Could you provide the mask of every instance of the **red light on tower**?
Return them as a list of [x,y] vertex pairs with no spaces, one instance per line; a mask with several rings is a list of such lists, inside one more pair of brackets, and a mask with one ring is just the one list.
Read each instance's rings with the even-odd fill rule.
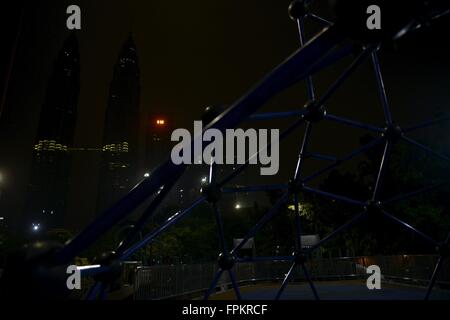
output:
[[156,125],[159,126],[164,126],[166,125],[166,121],[162,119],[157,119],[156,121]]

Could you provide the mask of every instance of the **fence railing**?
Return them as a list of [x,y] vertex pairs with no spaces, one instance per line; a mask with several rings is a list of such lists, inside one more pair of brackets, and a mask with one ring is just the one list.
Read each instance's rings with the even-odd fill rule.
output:
[[[371,265],[380,265],[383,277],[390,280],[412,282],[425,285],[431,277],[437,258],[436,256],[408,256],[392,256],[316,259],[307,263],[315,280],[335,280],[367,277],[366,268]],[[179,298],[188,296],[199,297],[207,289],[217,273],[217,263],[206,264],[167,266],[138,267],[134,279],[134,299],[141,300]],[[240,263],[235,266],[235,270],[238,281],[243,284],[283,280],[291,265],[291,262],[273,262]],[[450,263],[446,263],[441,270],[437,283],[437,285],[450,287]],[[225,274],[215,287],[218,291],[228,289],[232,283]],[[305,281],[304,274],[298,270],[295,274],[293,280],[297,282]]]

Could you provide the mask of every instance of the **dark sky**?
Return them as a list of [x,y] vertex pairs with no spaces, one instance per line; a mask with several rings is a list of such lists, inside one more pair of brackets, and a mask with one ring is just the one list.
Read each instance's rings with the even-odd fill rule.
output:
[[[18,218],[22,210],[24,193],[29,178],[30,160],[40,112],[52,64],[68,33],[65,26],[66,8],[69,4],[79,4],[83,13],[82,30],[77,32],[81,49],[81,87],[75,143],[76,147],[98,147],[101,143],[109,85],[120,47],[131,31],[136,41],[140,61],[142,88],[141,107],[144,112],[163,113],[174,119],[180,127],[190,128],[205,107],[211,104],[232,103],[257,81],[298,47],[298,38],[295,25],[287,16],[288,1],[250,0],[217,1],[205,0],[190,1],[96,0],[77,1],[45,0],[28,4],[25,8],[25,18],[4,112],[0,122],[0,171],[4,177],[2,185],[4,195],[0,199],[0,212],[6,216]],[[448,19],[435,25],[431,30],[421,31],[383,51],[381,57],[388,90],[395,116],[401,123],[409,123],[448,109],[450,81],[449,45],[445,42],[450,29]],[[375,89],[372,69],[368,63],[338,93],[330,105],[333,113],[376,124],[382,123],[382,115]],[[85,223],[94,213],[92,193],[96,173],[87,157],[74,167],[72,182],[74,188],[81,191],[70,199],[77,211],[70,215]],[[314,146],[327,153],[342,153],[357,145],[361,133],[339,127],[320,124],[313,141]],[[301,107],[306,101],[305,90],[301,83],[267,105],[266,110],[287,110]],[[283,181],[292,172],[301,133],[289,140],[282,154],[282,169],[278,180]],[[9,17],[2,30],[6,35],[5,48],[11,50],[19,14],[17,2],[2,11],[2,17]],[[344,64],[340,64],[319,76],[317,81],[319,90],[323,90],[343,69]],[[2,78],[8,60],[2,54]],[[325,7],[326,1],[319,1],[319,11]],[[447,133],[440,134],[441,139],[448,141]]]

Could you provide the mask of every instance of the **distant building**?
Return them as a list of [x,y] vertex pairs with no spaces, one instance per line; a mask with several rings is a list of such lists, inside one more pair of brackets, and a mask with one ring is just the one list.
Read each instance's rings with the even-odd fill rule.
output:
[[71,161],[69,151],[73,144],[75,128],[77,117],[77,110],[80,87],[80,59],[78,42],[76,37],[73,33],[64,43],[63,47],[56,60],[48,85],[45,101],[41,111],[35,145],[34,146],[30,182],[27,195],[25,211],[27,229],[36,232],[58,227],[63,223],[65,213],[69,183],[70,165]]
[[102,162],[100,170],[100,176],[97,211],[102,212],[121,198],[143,177],[139,175],[139,159],[140,97],[140,74],[137,50],[131,35],[124,44],[120,52],[118,61],[115,66],[113,77],[110,87],[109,100],[106,115],[102,151]]
[[148,173],[152,172],[160,165],[170,157],[171,145],[171,134],[175,127],[174,126],[173,120],[164,115],[159,115],[153,114],[148,117],[148,122],[145,127],[146,133],[146,141],[145,164]]

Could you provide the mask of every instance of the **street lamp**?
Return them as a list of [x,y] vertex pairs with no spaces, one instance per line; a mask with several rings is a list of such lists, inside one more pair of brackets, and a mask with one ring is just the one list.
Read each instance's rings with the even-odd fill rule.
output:
[[32,230],[34,233],[38,233],[40,231],[41,227],[40,223],[33,223],[32,226]]

